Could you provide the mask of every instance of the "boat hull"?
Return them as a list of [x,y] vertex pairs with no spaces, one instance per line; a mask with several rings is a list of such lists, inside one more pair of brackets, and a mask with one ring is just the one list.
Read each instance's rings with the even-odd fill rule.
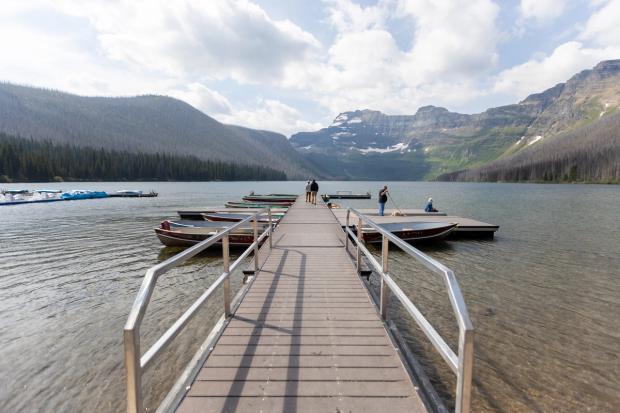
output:
[[[155,228],[155,231],[158,238],[165,246],[176,247],[186,247],[195,245],[205,240],[214,235],[214,232],[196,233],[188,233],[172,230],[168,230],[161,228]],[[230,246],[249,246],[254,242],[254,238],[252,234],[237,234],[233,233],[229,235],[229,242]],[[221,245],[221,240],[215,244]]]
[[[443,239],[456,229],[457,223],[413,222],[415,223],[405,223],[385,224],[381,226],[403,240],[411,243],[420,242],[434,241]],[[382,242],[382,234],[371,229],[369,230],[363,230],[363,238],[366,243],[378,243]]]
[[[202,216],[205,220],[215,222],[238,222],[248,217],[248,215],[240,214],[217,214],[203,213]],[[268,216],[258,216],[258,223],[269,223],[269,219]],[[276,222],[280,220],[280,216],[273,216],[271,221]]]

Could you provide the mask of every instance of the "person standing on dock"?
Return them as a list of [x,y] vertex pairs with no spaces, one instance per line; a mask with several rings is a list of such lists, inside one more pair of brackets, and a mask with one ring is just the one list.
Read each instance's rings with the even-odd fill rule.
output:
[[311,202],[311,182],[309,179],[305,188],[306,194],[306,202]]
[[316,204],[316,198],[319,188],[319,186],[317,182],[313,179],[311,184],[310,185],[311,197],[311,201],[315,206]]
[[384,216],[385,206],[388,200],[388,186],[386,185],[380,190],[379,195],[379,214],[380,216]]

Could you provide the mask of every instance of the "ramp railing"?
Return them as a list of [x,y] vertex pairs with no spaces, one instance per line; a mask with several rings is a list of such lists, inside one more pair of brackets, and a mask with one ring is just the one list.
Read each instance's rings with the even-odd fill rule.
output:
[[[379,309],[382,319],[387,320],[388,315],[387,308],[390,292],[400,301],[408,313],[415,321],[457,377],[455,413],[470,413],[474,344],[474,330],[457,280],[452,270],[417,249],[383,228],[361,213],[352,208],[348,208],[346,218],[346,247],[348,248],[349,238],[353,239],[356,247],[357,268],[360,272],[362,252],[380,277],[380,298]],[[459,329],[458,354],[455,353],[441,336],[407,296],[389,274],[388,269],[388,258],[390,241],[407,254],[423,264],[428,269],[442,277]],[[364,244],[362,231],[364,223],[382,235],[381,265]],[[351,228],[350,219],[351,212],[358,217],[355,234]]]
[[[259,245],[268,235],[270,247],[272,243],[273,222],[270,208],[264,208],[257,211],[246,218],[163,262],[148,269],[136,297],[124,328],[124,349],[127,378],[127,412],[132,413],[143,413],[144,409],[142,393],[142,379],[144,372],[181,331],[193,317],[197,311],[213,294],[219,287],[223,285],[224,299],[224,306],[223,311],[225,318],[229,318],[231,314],[230,274],[234,272],[253,251],[254,257],[254,268],[256,272],[259,267]],[[168,329],[145,353],[141,355],[140,346],[140,327],[158,279],[161,275],[185,262],[220,241],[222,245],[223,267],[223,272],[203,293]],[[230,233],[251,221],[253,225],[254,242],[230,265],[229,243]],[[269,226],[258,236],[258,217],[262,214],[267,214],[269,219]]]

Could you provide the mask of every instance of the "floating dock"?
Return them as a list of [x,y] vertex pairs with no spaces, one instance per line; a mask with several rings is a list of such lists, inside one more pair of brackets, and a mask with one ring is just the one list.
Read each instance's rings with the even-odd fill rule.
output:
[[283,218],[273,235],[273,246],[249,290],[180,403],[176,412],[377,412],[387,408],[391,412],[423,412],[427,411],[379,317],[376,308],[344,247],[344,233],[331,211],[323,205],[313,206],[302,201],[295,204]]
[[[441,212],[433,213],[427,213],[420,209],[385,209],[385,216],[379,216],[377,209],[358,209],[358,211],[369,217],[378,224],[396,223],[405,222],[434,222],[457,223],[457,228],[450,234],[449,238],[469,237],[470,238],[493,238],[495,232],[499,229],[499,225],[490,224],[472,219],[449,215]],[[346,227],[347,208],[336,208],[331,210],[338,220],[341,226]],[[352,226],[357,225],[352,216],[350,224]],[[404,214],[402,215],[391,215],[395,212]]]

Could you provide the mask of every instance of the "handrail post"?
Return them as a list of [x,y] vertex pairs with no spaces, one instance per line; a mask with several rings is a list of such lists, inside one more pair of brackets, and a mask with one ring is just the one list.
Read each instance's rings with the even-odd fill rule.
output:
[[362,241],[363,237],[362,236],[362,217],[358,215],[357,236],[358,240],[357,245],[357,254],[356,261],[358,274],[360,272],[361,268],[361,250],[360,245]]
[[139,332],[135,329],[130,330],[124,330],[123,334],[125,357],[125,362],[127,377],[127,413],[144,413],[141,386],[142,371],[140,365],[140,357]]
[[347,208],[346,218],[345,233],[345,251],[349,252],[348,251],[349,239],[349,236],[347,232],[348,229],[350,224],[350,208]]
[[254,275],[256,276],[258,272],[259,264],[259,257],[258,236],[258,217],[259,216],[255,215],[253,221],[253,225],[254,249]]
[[269,236],[268,234],[269,242],[269,246],[271,250],[273,248],[272,237],[273,233],[273,229],[272,216],[271,207],[269,207],[268,210],[269,231]]
[[457,383],[455,413],[470,413],[473,367],[474,335],[474,330],[463,329],[459,335],[459,357]]
[[380,310],[381,316],[383,320],[387,320],[387,312],[389,296],[389,289],[386,284],[384,280],[384,275],[388,274],[388,263],[389,241],[388,237],[384,234],[382,237],[382,269],[380,289]]
[[[230,278],[229,274],[228,275],[223,283],[224,299],[224,314],[227,319],[231,314],[231,307]],[[229,239],[229,235],[227,232],[222,239],[223,263],[223,269],[225,273],[229,273],[230,270],[230,262]]]

